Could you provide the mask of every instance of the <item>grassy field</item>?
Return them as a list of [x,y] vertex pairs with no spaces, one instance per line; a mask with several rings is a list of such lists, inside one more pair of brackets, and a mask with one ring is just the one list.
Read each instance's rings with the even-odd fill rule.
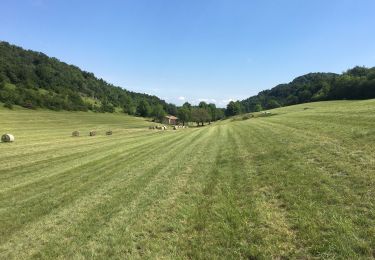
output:
[[[0,144],[0,259],[46,258],[64,258],[68,259],[99,258],[131,259],[136,258],[192,259],[325,258],[370,259],[375,257],[375,100],[311,103],[272,110],[272,116],[240,120],[227,120],[204,127],[165,131],[147,130],[150,123],[142,119],[116,114],[100,114],[77,112],[32,111],[18,108],[12,111],[0,107],[0,133],[14,133],[17,142]],[[82,136],[78,138],[71,137],[72,130],[80,130]],[[98,130],[98,136],[87,137],[88,130]],[[113,130],[114,136],[104,136],[106,129]]]

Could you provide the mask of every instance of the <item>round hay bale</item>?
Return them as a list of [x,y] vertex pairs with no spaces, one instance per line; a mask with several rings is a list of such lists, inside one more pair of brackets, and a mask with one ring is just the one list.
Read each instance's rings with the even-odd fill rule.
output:
[[79,131],[75,131],[73,132],[72,133],[72,137],[79,137],[80,136],[80,132]]
[[89,134],[89,136],[96,136],[96,131],[90,131]]
[[10,134],[4,134],[3,136],[2,134],[1,141],[4,142],[14,142],[15,140],[14,136]]
[[114,133],[112,132],[114,131],[110,130],[106,132],[106,135],[112,135]]

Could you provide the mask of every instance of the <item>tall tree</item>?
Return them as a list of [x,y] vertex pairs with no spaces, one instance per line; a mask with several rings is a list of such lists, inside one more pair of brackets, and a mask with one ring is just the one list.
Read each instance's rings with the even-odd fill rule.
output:
[[185,102],[182,107],[184,107],[188,109],[189,110],[191,110],[192,106],[189,102]]
[[146,100],[141,100],[137,107],[137,115],[144,117],[146,117],[150,115],[151,109],[150,105],[149,104]]
[[174,116],[177,116],[178,110],[177,111],[177,106],[173,104],[167,104],[166,109],[167,113]]
[[208,105],[206,102],[202,101],[201,101],[198,106],[201,108],[206,109],[207,109]]
[[196,122],[199,127],[200,123],[203,125],[201,126],[203,126],[205,122],[209,122],[211,119],[210,115],[209,114],[206,109],[202,108],[193,108],[191,113],[191,117],[194,122]]
[[190,121],[191,113],[189,109],[187,107],[183,106],[178,109],[178,116],[179,120],[183,123],[184,126],[185,124],[185,123]]
[[208,112],[210,115],[212,121],[216,121],[217,119],[216,112],[217,114],[217,109],[215,104],[211,103],[207,105],[207,108]]
[[232,116],[237,115],[241,113],[241,106],[240,102],[236,101],[237,102],[231,101],[230,101],[227,106],[226,111],[226,115],[228,116]]
[[162,105],[158,104],[153,106],[151,115],[152,115],[155,121],[163,122],[162,121],[163,119],[166,114],[166,112],[164,110]]

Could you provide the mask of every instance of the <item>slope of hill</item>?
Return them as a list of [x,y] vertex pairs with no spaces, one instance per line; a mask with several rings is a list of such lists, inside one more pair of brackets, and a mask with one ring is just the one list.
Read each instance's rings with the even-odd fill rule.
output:
[[51,58],[42,53],[23,49],[5,42],[0,42],[0,101],[6,102],[10,105],[15,104],[30,108],[34,108],[38,107],[56,110],[81,110],[85,111],[89,110],[105,112],[113,112],[115,107],[121,108],[126,112],[130,114],[135,114],[137,105],[141,100],[145,100],[152,106],[160,104],[168,111],[169,104],[155,96],[128,91],[122,88],[113,86],[101,79],[96,78],[93,74],[79,69],[78,67],[64,63],[55,58]]
[[258,111],[262,109],[269,109],[284,106],[315,101],[349,99],[366,99],[375,98],[375,68],[355,67],[342,74],[324,73],[312,73],[298,77],[288,84],[281,84],[269,90],[264,90],[257,95],[241,101],[239,104],[243,112],[251,112]]
[[[0,259],[47,258],[116,258],[123,259],[146,258],[175,259],[238,259],[289,258],[370,259],[375,253],[375,139],[375,100],[361,101],[334,101],[310,103],[271,110],[272,116],[236,121],[226,120],[203,127],[172,131],[155,131],[146,129],[149,123],[142,119],[115,114],[101,114],[77,112],[32,111],[16,107],[13,111],[0,107],[0,131],[15,134],[16,143],[0,143]],[[72,130],[81,130],[82,137],[70,137]],[[98,136],[90,137],[86,134],[93,129],[98,130]],[[113,137],[102,134],[109,128],[114,131]]]

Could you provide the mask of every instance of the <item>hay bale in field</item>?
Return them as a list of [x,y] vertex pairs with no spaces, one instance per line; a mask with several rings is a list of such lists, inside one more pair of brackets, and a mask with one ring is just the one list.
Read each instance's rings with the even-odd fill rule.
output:
[[72,137],[79,137],[80,136],[80,132],[79,131],[75,131],[73,132],[72,133]]
[[4,142],[14,142],[15,140],[14,136],[10,134],[4,134],[3,136],[2,134],[1,141]]
[[107,131],[106,130],[106,135],[112,135],[113,133],[113,131],[111,130]]
[[89,134],[89,136],[96,136],[96,131],[90,131]]

